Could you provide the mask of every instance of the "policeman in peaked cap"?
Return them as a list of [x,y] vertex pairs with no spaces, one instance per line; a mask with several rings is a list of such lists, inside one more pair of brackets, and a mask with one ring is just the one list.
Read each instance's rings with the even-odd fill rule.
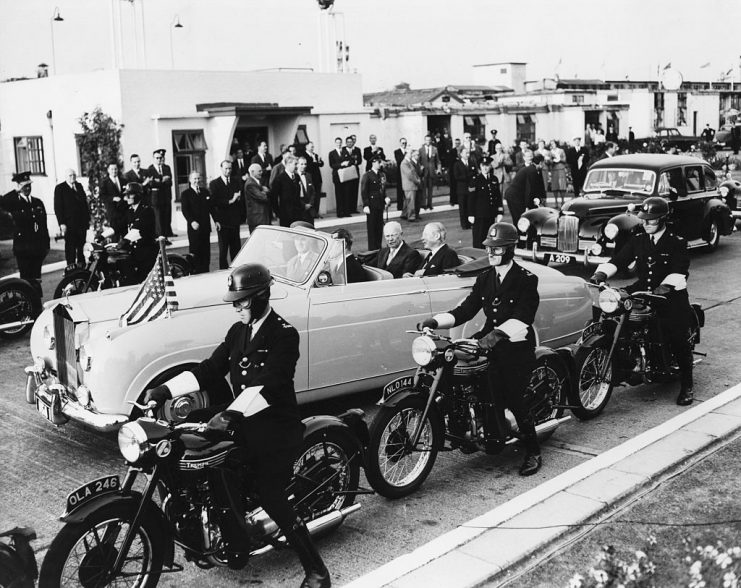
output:
[[469,190],[467,207],[469,223],[472,225],[473,247],[482,249],[484,240],[487,234],[487,229],[494,223],[501,220],[504,212],[501,188],[498,180],[492,170],[492,159],[484,156],[479,163],[479,169],[472,183],[473,190]]
[[[267,267],[254,262],[237,267],[229,274],[224,301],[232,303],[239,319],[228,331],[225,339],[208,358],[193,368],[146,392],[145,401],[153,400],[159,403],[178,396],[212,388],[229,374],[235,398],[209,421],[207,431],[216,438],[233,437],[243,443],[247,452],[247,460],[256,475],[256,490],[263,508],[279,526],[298,555],[306,574],[303,586],[322,588],[331,586],[329,574],[302,520],[297,516],[286,495],[286,488],[293,473],[293,464],[300,452],[304,428],[299,415],[294,385],[294,374],[299,355],[299,333],[270,307],[270,289],[273,279]],[[240,526],[233,521],[227,528],[227,550],[230,554],[229,565],[238,569],[245,564],[251,547]]]
[[603,282],[621,270],[625,271],[635,260],[638,280],[625,289],[630,292],[647,290],[667,297],[667,304],[657,306],[657,314],[661,330],[678,364],[680,372],[680,392],[675,402],[682,407],[693,403],[693,370],[692,347],[686,335],[691,326],[692,311],[687,291],[687,280],[690,262],[685,239],[672,233],[666,223],[669,210],[668,202],[660,197],[650,197],[644,200],[638,214],[644,225],[644,231],[635,234],[613,257],[609,263],[599,265],[591,280],[594,284]]
[[32,182],[29,171],[13,174],[12,179],[18,187],[5,195],[0,200],[0,207],[9,213],[13,218],[15,229],[13,244],[13,252],[15,256],[21,278],[29,282],[39,295],[42,296],[41,281],[41,267],[50,247],[50,242],[47,223],[47,215],[43,201],[38,198],[31,196]]
[[[498,436],[497,431],[505,431],[504,409],[508,407],[516,418],[526,452],[519,474],[526,476],[534,474],[540,469],[542,462],[533,418],[523,396],[535,365],[535,336],[533,324],[539,303],[538,278],[514,261],[514,251],[519,238],[516,226],[505,222],[496,222],[490,226],[483,244],[487,252],[490,268],[478,276],[470,294],[457,308],[424,320],[419,326],[433,329],[454,327],[470,320],[482,309],[486,317],[484,327],[472,337],[479,340],[479,347],[488,351],[489,363],[487,377],[493,402],[496,406],[487,411],[485,451],[495,454],[506,440]],[[492,426],[497,421],[500,426]]]

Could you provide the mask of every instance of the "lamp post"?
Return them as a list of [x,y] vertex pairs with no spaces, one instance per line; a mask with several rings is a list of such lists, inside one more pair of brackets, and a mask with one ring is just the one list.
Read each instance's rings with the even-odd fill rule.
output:
[[170,42],[171,64],[171,68],[173,69],[175,68],[174,53],[174,46],[173,33],[175,29],[179,29],[184,28],[180,21],[179,16],[175,15],[170,27]]
[[59,7],[55,7],[52,18],[50,20],[51,39],[52,59],[52,72],[55,76],[56,72],[56,61],[55,50],[54,27],[54,22],[61,22],[64,20],[61,16]]

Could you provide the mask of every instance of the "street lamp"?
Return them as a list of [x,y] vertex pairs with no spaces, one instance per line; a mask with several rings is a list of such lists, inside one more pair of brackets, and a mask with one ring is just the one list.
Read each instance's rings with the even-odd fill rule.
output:
[[52,72],[55,76],[56,72],[56,60],[55,51],[54,28],[54,22],[61,22],[64,20],[61,16],[59,7],[55,7],[52,17],[50,21],[51,37],[52,59]]
[[171,64],[171,68],[173,69],[175,68],[174,55],[174,46],[173,33],[174,29],[179,29],[184,28],[180,21],[179,16],[176,14],[170,28],[170,42]]

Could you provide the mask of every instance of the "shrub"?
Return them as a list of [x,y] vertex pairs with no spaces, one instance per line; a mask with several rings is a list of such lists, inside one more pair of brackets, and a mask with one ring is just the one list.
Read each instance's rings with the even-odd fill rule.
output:
[[656,568],[652,558],[656,540],[652,534],[647,540],[644,550],[636,550],[627,561],[619,557],[614,547],[609,545],[603,546],[596,565],[592,567],[584,574],[576,574],[570,579],[569,588],[603,588],[621,586],[625,588],[649,588],[654,586],[654,576]]

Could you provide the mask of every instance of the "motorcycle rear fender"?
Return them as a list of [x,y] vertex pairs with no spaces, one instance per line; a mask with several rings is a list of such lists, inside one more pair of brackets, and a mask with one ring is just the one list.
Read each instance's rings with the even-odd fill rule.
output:
[[331,430],[343,436],[347,439],[356,447],[362,456],[364,454],[369,442],[369,434],[367,426],[363,418],[363,412],[358,409],[352,409],[338,416],[322,415],[309,417],[303,420],[305,427],[304,438],[323,430]]
[[[101,495],[83,504],[78,508],[64,515],[61,520],[66,523],[81,524],[96,510],[117,504],[138,507],[142,500],[142,494],[138,492],[130,492],[126,493],[116,492]],[[165,529],[170,540],[165,547],[165,552],[164,557],[166,565],[171,567],[174,562],[174,543],[170,530],[171,526],[164,514],[155,504],[150,502],[147,506],[147,512],[144,517],[158,519],[158,524]]]

